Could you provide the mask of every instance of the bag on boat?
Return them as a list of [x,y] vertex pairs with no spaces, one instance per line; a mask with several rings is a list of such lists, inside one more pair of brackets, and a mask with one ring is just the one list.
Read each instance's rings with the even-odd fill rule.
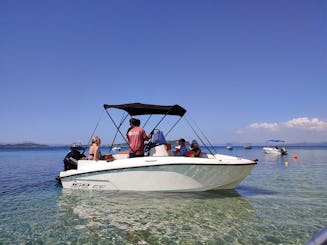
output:
[[154,134],[152,138],[152,143],[156,145],[158,145],[167,144],[166,140],[162,131],[158,130],[154,133]]
[[114,160],[114,156],[113,158],[112,154],[104,154],[103,156],[103,160],[109,161],[113,161]]

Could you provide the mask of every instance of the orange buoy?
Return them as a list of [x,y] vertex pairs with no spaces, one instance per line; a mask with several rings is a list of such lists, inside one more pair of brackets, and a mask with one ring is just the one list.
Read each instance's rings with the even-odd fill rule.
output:
[[292,158],[295,159],[297,159],[299,157],[295,154],[293,154]]

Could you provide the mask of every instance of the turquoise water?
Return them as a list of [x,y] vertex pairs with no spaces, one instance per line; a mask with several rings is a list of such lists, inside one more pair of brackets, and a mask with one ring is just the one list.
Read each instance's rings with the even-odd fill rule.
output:
[[[254,148],[250,150],[235,147],[231,152],[221,148],[216,148],[219,153],[230,154],[260,161],[250,174],[235,190],[194,193],[119,193],[63,190],[55,178],[63,167],[62,160],[66,153],[65,149],[33,150],[0,150],[0,244],[304,244],[314,234],[327,225],[327,148],[289,148],[289,156],[269,156],[264,154],[261,148]],[[298,155],[298,160],[292,158],[293,153]]]

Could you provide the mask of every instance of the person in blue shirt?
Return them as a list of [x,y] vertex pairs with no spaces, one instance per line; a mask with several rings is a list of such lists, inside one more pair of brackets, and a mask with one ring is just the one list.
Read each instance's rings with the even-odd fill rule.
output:
[[185,139],[182,138],[178,140],[178,145],[179,145],[177,149],[176,147],[176,150],[175,155],[178,156],[185,156],[188,152],[188,150],[185,144]]

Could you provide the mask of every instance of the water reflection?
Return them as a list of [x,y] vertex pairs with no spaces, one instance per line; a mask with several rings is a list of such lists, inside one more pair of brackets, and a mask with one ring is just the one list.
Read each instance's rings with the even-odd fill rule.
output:
[[251,198],[255,197],[258,198],[266,198],[273,197],[279,193],[270,189],[266,189],[261,187],[260,188],[255,186],[247,186],[241,185],[237,187],[237,190],[244,196]]
[[288,157],[287,155],[270,154],[269,154],[265,154],[263,155],[264,157],[263,159],[265,163],[273,163],[280,162],[289,158]]
[[[230,236],[235,236],[236,231],[241,232],[242,226],[246,226],[246,221],[255,215],[254,210],[247,199],[243,198],[236,190],[190,193],[129,193],[95,192],[80,190],[69,190],[63,189],[58,204],[60,212],[64,213],[66,218],[71,217],[73,229],[78,230],[85,234],[86,239],[97,237],[106,237],[121,242],[169,243],[173,243],[194,240],[203,242],[222,241]],[[79,222],[74,222],[78,218]]]

